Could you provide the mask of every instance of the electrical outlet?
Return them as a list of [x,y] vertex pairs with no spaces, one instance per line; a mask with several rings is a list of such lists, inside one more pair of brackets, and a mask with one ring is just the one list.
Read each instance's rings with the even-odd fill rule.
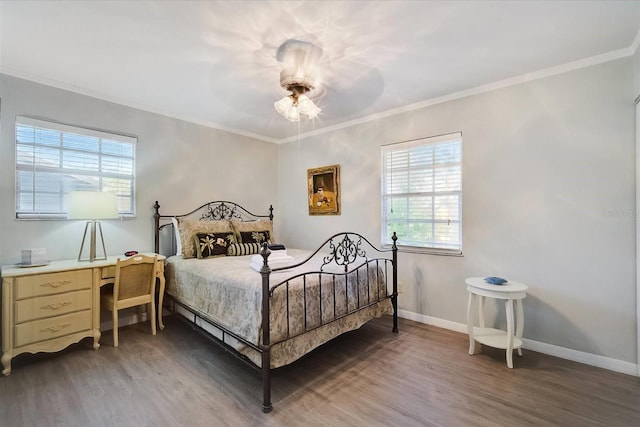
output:
[[400,294],[404,292],[404,283],[399,282],[397,286],[398,292]]

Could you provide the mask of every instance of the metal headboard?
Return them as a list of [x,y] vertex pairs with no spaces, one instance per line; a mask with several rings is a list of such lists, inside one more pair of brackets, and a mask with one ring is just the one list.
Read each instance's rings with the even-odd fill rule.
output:
[[260,219],[268,219],[273,221],[273,206],[269,205],[269,214],[261,215],[253,213],[237,203],[228,201],[210,201],[184,214],[172,215],[162,215],[159,211],[160,206],[158,201],[155,201],[154,208],[155,237],[154,242],[155,248],[155,252],[159,254],[160,244],[160,231],[167,226],[173,227],[172,222],[166,222],[161,224],[162,220],[169,220],[172,218],[186,218],[200,212],[199,219],[205,221],[235,220],[238,221],[254,221]]

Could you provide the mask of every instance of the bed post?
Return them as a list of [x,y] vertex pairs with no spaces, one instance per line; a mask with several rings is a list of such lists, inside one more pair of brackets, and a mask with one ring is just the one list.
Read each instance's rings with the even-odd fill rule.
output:
[[154,251],[156,254],[159,253],[159,223],[160,219],[159,208],[160,206],[157,200],[155,203],[153,207],[155,212],[154,213],[154,222],[155,226],[154,233]]
[[392,237],[393,243],[392,247],[393,255],[393,293],[392,297],[393,315],[393,327],[392,332],[397,333],[398,331],[398,306],[397,302],[398,292],[398,286],[397,273],[398,267],[397,250],[398,252],[397,243],[397,236],[394,230]]
[[263,258],[263,265],[260,271],[262,278],[262,342],[261,349],[262,363],[261,363],[263,387],[263,399],[262,410],[266,413],[271,412],[272,408],[271,397],[270,362],[270,285],[269,287],[271,270],[268,264],[268,258],[271,252],[268,248],[266,241],[262,247],[261,254]]
[[273,220],[273,207],[274,206],[270,205],[269,210],[270,211],[269,218],[272,222]]

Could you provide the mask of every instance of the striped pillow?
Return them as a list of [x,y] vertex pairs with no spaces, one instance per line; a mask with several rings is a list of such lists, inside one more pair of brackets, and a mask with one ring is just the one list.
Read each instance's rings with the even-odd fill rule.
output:
[[227,250],[227,255],[232,256],[240,256],[260,253],[261,247],[259,243],[230,243]]

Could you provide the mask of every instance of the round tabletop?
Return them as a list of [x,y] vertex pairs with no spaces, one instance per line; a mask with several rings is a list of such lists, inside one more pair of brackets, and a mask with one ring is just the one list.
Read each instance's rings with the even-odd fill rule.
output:
[[472,277],[466,279],[467,289],[471,292],[492,296],[504,295],[503,298],[524,298],[528,289],[528,286],[520,282],[509,280],[504,284],[500,285],[496,285],[485,282],[484,277]]

